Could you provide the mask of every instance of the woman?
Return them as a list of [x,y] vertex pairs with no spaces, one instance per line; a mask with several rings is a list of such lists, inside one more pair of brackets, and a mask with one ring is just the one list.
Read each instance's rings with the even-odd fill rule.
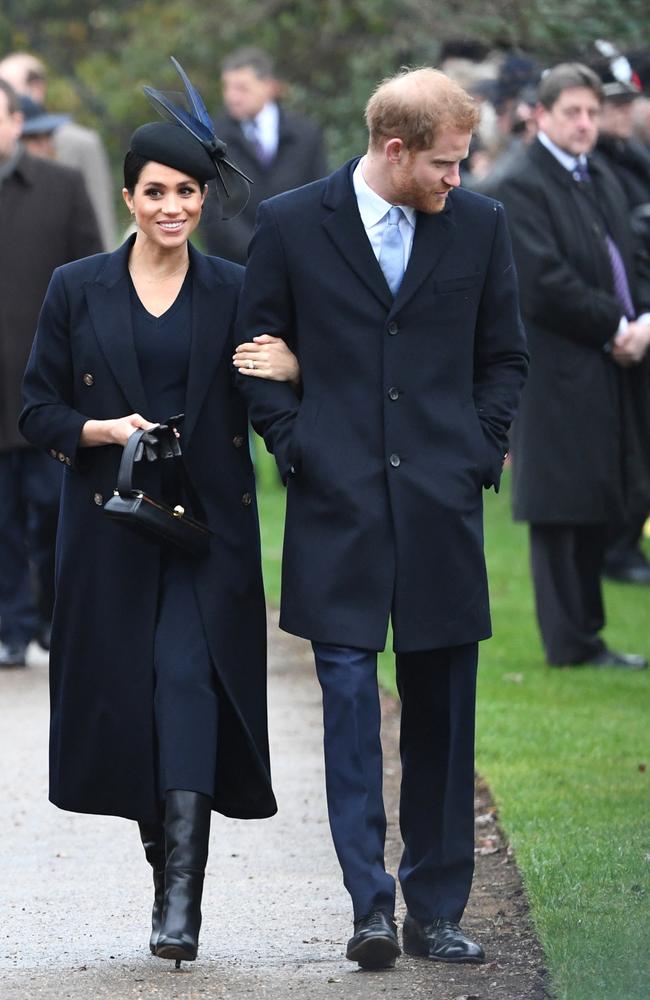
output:
[[[57,552],[57,593],[51,648],[50,800],[61,809],[136,818],[156,886],[150,949],[161,958],[192,960],[196,958],[211,810],[242,818],[270,817],[277,809],[270,782],[266,709],[265,615],[253,473],[248,448],[246,409],[231,380],[232,331],[243,268],[199,253],[187,241],[199,222],[208,179],[218,178],[226,218],[242,202],[242,181],[218,140],[201,141],[183,125],[161,122],[144,125],[134,133],[125,161],[124,198],[138,229],[117,252],[95,256],[56,269],[47,293],[25,379],[21,429],[26,438],[66,465]],[[178,425],[184,464],[212,535],[208,554],[192,560],[108,518],[102,508],[114,489],[123,446],[137,428],[151,429],[179,412],[186,416]],[[138,463],[136,485],[152,496],[172,499],[173,460]],[[295,379],[297,362],[282,342],[265,337],[256,360],[272,378]]]

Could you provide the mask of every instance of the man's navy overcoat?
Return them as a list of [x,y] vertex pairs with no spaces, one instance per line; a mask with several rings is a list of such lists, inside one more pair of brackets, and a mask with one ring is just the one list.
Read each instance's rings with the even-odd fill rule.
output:
[[392,612],[395,650],[405,652],[464,644],[488,637],[491,628],[483,547],[482,487],[499,484],[509,427],[525,376],[527,357],[518,307],[516,279],[502,206],[491,199],[458,189],[449,195],[446,209],[438,215],[418,214],[412,253],[399,291],[394,301],[362,225],[351,180],[356,159],[325,179],[267,201],[260,208],[240,305],[238,342],[265,332],[286,336],[301,364],[303,395],[299,403],[287,385],[239,376],[254,421],[288,482],[281,627],[313,640],[372,649],[384,647],[388,620]]
[[[61,808],[145,819],[156,815],[153,648],[160,572],[159,545],[110,520],[101,509],[115,487],[121,447],[79,448],[79,436],[85,420],[114,418],[134,412],[147,416],[147,403],[136,359],[130,313],[127,243],[114,253],[99,255],[56,269],[47,293],[25,378],[21,430],[30,442],[49,451],[65,468],[57,552],[57,587],[51,650],[51,800]],[[263,817],[276,811],[269,775],[266,704],[266,632],[253,475],[247,443],[247,415],[244,401],[232,383],[232,329],[243,272],[239,266],[190,250],[192,283],[192,338],[182,442],[185,463],[213,534],[209,555],[195,564],[194,581],[208,644],[217,670],[221,690],[215,808],[231,817]],[[159,463],[139,463],[135,484],[155,496],[161,494]]]

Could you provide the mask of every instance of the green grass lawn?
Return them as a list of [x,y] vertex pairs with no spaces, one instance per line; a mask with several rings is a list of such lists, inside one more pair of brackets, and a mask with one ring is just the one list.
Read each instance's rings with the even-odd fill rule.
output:
[[[507,473],[500,495],[486,494],[486,539],[495,637],[481,646],[477,739],[477,768],[490,785],[498,807],[501,824],[514,847],[558,1000],[647,1000],[650,995],[650,671],[635,673],[586,669],[550,669],[544,663],[535,622],[528,568],[526,528],[512,523],[509,508],[509,479]],[[606,585],[607,641],[613,648],[650,654],[650,590],[622,585]],[[283,495],[265,458],[258,463],[267,595],[270,603],[278,603]],[[380,657],[383,684],[394,690],[392,655]]]

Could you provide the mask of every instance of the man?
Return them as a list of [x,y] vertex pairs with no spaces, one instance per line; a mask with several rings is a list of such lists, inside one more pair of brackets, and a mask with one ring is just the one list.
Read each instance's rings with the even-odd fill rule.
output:
[[[80,171],[83,176],[91,203],[99,226],[104,250],[114,250],[118,243],[118,231],[115,207],[115,189],[105,148],[101,138],[97,132],[77,123],[68,115],[53,134],[53,145],[57,161]],[[0,78],[5,79],[20,96],[27,96],[42,106],[46,101],[47,75],[43,62],[32,54],[24,52],[15,52],[6,56],[0,63]]]
[[[60,467],[27,445],[17,429],[22,378],[35,331],[39,310],[54,267],[101,250],[101,242],[96,222],[80,173],[26,153],[18,140],[24,123],[18,99],[11,87],[0,78],[0,207],[4,231],[0,247],[0,667],[24,665],[27,646],[34,636],[46,647],[53,603],[54,569],[54,549],[60,485]],[[35,572],[37,595],[33,597],[30,575],[30,561]]]
[[[596,153],[603,158],[623,189],[628,215],[634,238],[634,255],[633,260],[638,299],[650,302],[650,151],[634,138],[634,106],[642,94],[628,60],[614,49],[611,60],[600,61],[593,66],[602,81],[603,99]],[[647,437],[648,425],[642,422],[638,439],[626,442],[627,448],[637,452],[636,466],[637,472],[630,484],[626,517],[614,527],[605,555],[605,573],[609,578],[628,583],[650,585],[650,564],[641,547],[643,527],[650,512],[650,450]],[[635,372],[630,371],[627,377],[643,384],[635,386],[634,396],[641,396],[645,385],[646,401],[643,409],[647,412],[650,399],[650,364],[647,359]]]
[[305,119],[286,113],[276,99],[278,88],[271,60],[264,52],[254,48],[245,48],[234,53],[223,62],[222,81],[225,110],[215,121],[216,132],[226,144],[234,160],[253,182],[249,203],[238,217],[223,225],[218,197],[213,190],[206,202],[202,223],[202,235],[208,252],[242,264],[246,263],[248,245],[253,232],[257,208],[261,201],[274,195],[305,184],[323,176],[327,172],[320,128]]
[[635,302],[631,236],[621,190],[602,162],[586,160],[596,141],[602,94],[601,83],[593,71],[579,64],[558,64],[540,82],[537,111],[539,134],[517,167],[498,187],[511,228],[531,357],[530,374],[513,434],[514,518],[530,523],[531,561],[539,624],[548,663],[552,666],[589,664],[600,668],[639,669],[648,665],[643,657],[609,650],[600,634],[604,621],[601,578],[608,527],[623,517],[626,499],[640,472],[631,444],[648,450],[647,393],[635,375],[650,342],[650,327],[641,316],[642,304]]
[[[401,752],[403,770],[400,815],[404,849],[399,875],[408,910],[403,947],[410,953],[445,961],[480,962],[484,950],[459,930],[473,874],[473,742],[477,642],[491,635],[482,533],[482,487],[498,486],[510,423],[525,373],[526,355],[504,213],[498,203],[459,188],[459,163],[465,158],[478,115],[474,102],[458,85],[433,69],[399,73],[376,89],[365,111],[370,135],[368,151],[319,182],[271,199],[260,207],[241,303],[240,346],[236,358],[256,429],[262,433],[288,485],[281,628],[312,640],[323,695],[327,792],[331,831],[354,911],[354,929],[346,957],[368,968],[392,965],[399,951],[394,918],[395,883],[384,867],[385,829],[376,662],[392,618],[398,687],[402,703]],[[288,387],[258,381],[255,335],[284,334],[299,356],[302,379],[301,403]]]

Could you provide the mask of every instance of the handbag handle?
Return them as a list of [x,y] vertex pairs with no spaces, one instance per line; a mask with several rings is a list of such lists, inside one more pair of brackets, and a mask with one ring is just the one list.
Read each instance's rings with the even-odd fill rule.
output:
[[143,437],[148,432],[144,429],[138,429],[131,434],[123,450],[118,473],[117,486],[117,491],[121,494],[128,494],[133,490],[132,479],[136,453]]
[[197,512],[203,512],[203,506],[189,477],[183,461],[180,445],[173,430],[167,425],[158,425],[152,430],[138,429],[131,434],[124,447],[118,472],[116,491],[121,495],[127,495],[133,491],[133,469],[135,462],[139,460],[142,439],[148,434],[155,435],[157,431],[164,432],[167,436],[167,440],[157,442],[162,452],[162,444],[166,445],[167,451],[163,457],[170,457],[176,459],[176,471],[180,476],[180,482],[185,489],[191,504],[196,508]]

